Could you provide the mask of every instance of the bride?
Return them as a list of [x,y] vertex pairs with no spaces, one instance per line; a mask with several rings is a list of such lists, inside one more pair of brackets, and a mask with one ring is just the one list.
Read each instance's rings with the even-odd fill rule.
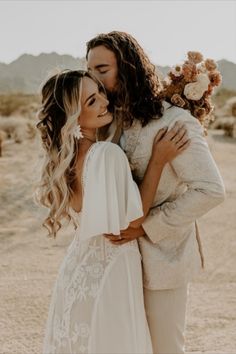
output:
[[49,213],[43,225],[48,229],[49,235],[55,237],[61,226],[63,219],[72,220],[76,229],[74,238],[67,250],[59,271],[51,299],[43,347],[43,354],[114,353],[152,353],[152,346],[144,308],[142,279],[141,258],[136,240],[122,245],[115,245],[105,238],[103,234],[112,233],[119,238],[120,230],[129,227],[138,227],[143,221],[149,210],[164,166],[189,146],[185,128],[177,124],[168,132],[164,129],[158,132],[154,140],[152,155],[142,183],[138,187],[133,180],[128,161],[125,154],[120,147],[110,142],[97,141],[98,129],[110,124],[113,116],[107,110],[108,102],[101,83],[87,71],[65,71],[50,78],[42,87],[42,107],[39,113],[40,120],[38,124],[45,153],[45,159],[42,171],[41,180],[37,193],[38,202],[49,209]]

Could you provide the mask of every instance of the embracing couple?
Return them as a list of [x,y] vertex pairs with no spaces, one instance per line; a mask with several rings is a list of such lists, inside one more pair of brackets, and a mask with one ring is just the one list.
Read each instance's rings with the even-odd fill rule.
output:
[[37,197],[40,203],[50,209],[44,225],[55,238],[64,218],[71,220],[76,228],[75,236],[67,251],[59,271],[52,295],[44,341],[43,354],[70,354],[86,353],[115,354],[184,353],[184,333],[188,283],[199,271],[204,263],[196,220],[224,200],[224,187],[221,177],[207,145],[200,122],[186,110],[172,105],[162,99],[160,81],[151,62],[135,39],[127,33],[114,31],[110,33],[98,35],[87,43],[87,71],[65,71],[51,77],[42,87],[42,107],[39,113],[39,128],[45,153],[45,160]]

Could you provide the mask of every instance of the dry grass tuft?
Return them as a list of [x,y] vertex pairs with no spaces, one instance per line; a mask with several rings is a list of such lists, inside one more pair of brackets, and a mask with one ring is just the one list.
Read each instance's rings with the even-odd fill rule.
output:
[[236,138],[236,92],[235,95],[227,99],[224,103],[220,108],[216,109],[215,114],[216,119],[214,121],[211,126],[211,128],[216,129],[223,129],[225,133],[225,135],[229,137]]
[[20,93],[15,93],[17,94],[1,94],[0,97],[0,115],[6,117],[14,115],[18,115],[30,118],[34,118],[33,117],[37,110],[39,106],[40,102],[40,97],[37,95],[24,94]]

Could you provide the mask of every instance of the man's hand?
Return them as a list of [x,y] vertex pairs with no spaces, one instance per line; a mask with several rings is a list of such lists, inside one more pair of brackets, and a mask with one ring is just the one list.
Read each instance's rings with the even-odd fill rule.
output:
[[112,243],[117,245],[121,245],[125,243],[129,242],[145,235],[145,232],[142,226],[138,227],[140,228],[136,228],[128,227],[127,229],[123,230],[121,230],[120,235],[106,234],[105,233],[105,237],[109,239]]

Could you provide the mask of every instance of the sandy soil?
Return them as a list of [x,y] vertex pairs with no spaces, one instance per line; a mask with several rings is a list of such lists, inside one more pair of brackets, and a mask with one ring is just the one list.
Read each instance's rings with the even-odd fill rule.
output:
[[[45,211],[36,207],[32,199],[33,189],[33,182],[37,176],[38,167],[37,158],[39,151],[37,141],[17,145],[10,141],[5,143],[3,150],[3,156],[0,160],[0,169],[1,173],[0,184],[0,218],[1,222],[0,239],[1,251],[0,264],[0,292],[1,296],[0,307],[0,353],[19,354],[26,354],[41,353],[43,334],[51,292],[58,268],[67,247],[73,236],[72,228],[65,229],[55,241],[47,238],[40,225]],[[206,261],[206,270],[190,285],[187,315],[186,342],[186,353],[216,353],[223,354],[236,353],[236,212],[236,139],[225,138],[220,131],[212,131],[208,138],[210,147],[222,174],[226,185],[227,197],[226,201],[203,217],[199,222]]]

